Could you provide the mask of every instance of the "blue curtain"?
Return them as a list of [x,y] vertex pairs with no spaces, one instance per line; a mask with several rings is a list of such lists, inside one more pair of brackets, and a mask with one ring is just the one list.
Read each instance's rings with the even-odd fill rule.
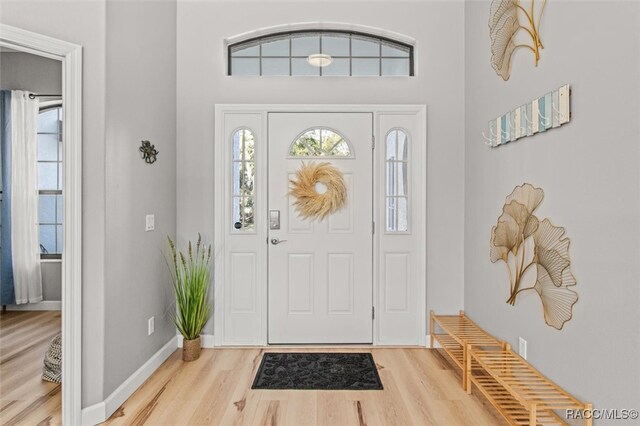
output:
[[0,304],[5,305],[15,303],[15,296],[13,274],[11,243],[11,183],[10,185],[11,173],[10,167],[11,161],[11,130],[10,126],[11,118],[11,92],[4,90],[0,92],[0,140],[1,162],[2,190],[0,248]]

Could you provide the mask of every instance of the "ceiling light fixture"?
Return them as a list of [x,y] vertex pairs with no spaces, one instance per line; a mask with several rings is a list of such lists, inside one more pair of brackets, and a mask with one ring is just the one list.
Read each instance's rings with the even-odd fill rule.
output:
[[311,65],[317,67],[325,67],[331,64],[333,60],[331,56],[326,54],[312,54],[307,57],[307,62]]

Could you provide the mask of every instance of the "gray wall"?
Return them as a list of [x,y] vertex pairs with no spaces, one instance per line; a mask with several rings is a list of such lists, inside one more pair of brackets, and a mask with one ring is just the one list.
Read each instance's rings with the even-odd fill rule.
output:
[[[532,54],[523,50],[516,53],[511,79],[506,83],[491,69],[488,30],[489,1],[468,1],[465,8],[466,165],[465,192],[465,309],[479,324],[517,348],[518,335],[528,340],[528,360],[546,375],[584,400],[592,401],[597,408],[637,408],[640,401],[640,332],[640,289],[638,285],[640,245],[640,184],[638,135],[640,131],[640,39],[637,33],[640,20],[639,2],[587,1],[554,1],[548,2],[541,33],[545,45],[539,66],[534,69]],[[510,289],[504,263],[492,264],[489,259],[490,228],[496,223],[505,199],[515,186],[528,182],[545,189],[545,198],[539,210],[539,217],[548,217],[557,225],[564,226],[571,241],[572,270],[578,282],[575,288],[579,295],[572,320],[560,331],[545,325],[539,295],[523,293],[514,308],[506,304]],[[572,84],[573,119],[568,125],[494,149],[484,146],[482,134],[487,121],[566,83]]]
[[[441,312],[458,311],[463,305],[463,253],[464,129],[461,124],[464,111],[464,52],[463,1],[389,2],[342,2],[223,2],[178,2],[178,100],[178,236],[184,239],[193,238],[200,231],[206,239],[211,240],[213,231],[213,207],[217,199],[213,189],[214,104],[227,103],[317,103],[338,104],[369,103],[428,104],[428,183],[427,220],[427,307]],[[260,28],[283,24],[316,21],[345,22],[376,27],[407,35],[417,40],[417,76],[413,78],[382,78],[228,77],[226,73],[223,39]],[[209,324],[204,332],[213,334],[213,324]]]
[[105,129],[104,125],[105,105],[105,4],[104,0],[86,1],[21,1],[3,0],[0,4],[0,22],[81,45],[83,49],[83,247],[83,298],[82,385],[83,407],[103,400],[104,354],[104,259],[105,237],[105,182],[104,178],[105,160]]
[[22,52],[2,52],[0,55],[0,85],[3,90],[28,90],[36,93],[57,94],[61,93],[62,87],[62,67],[60,61]]
[[[1,52],[0,57],[0,87],[4,90],[28,90],[36,93],[55,94],[61,93],[62,87],[62,67],[60,61],[26,53],[14,52]],[[42,262],[43,301],[61,301],[61,263],[57,261]]]
[[[163,257],[167,235],[174,236],[176,231],[176,37],[175,1],[107,1],[106,126],[106,228],[105,321],[105,376],[104,393],[106,397],[176,334],[167,315],[170,287],[170,275]],[[142,139],[150,140],[159,151],[157,163],[149,165],[142,160],[138,149]],[[145,214],[155,214],[155,232],[145,232]],[[147,336],[147,319],[155,316],[155,334]]]
[[59,261],[47,261],[41,263],[42,273],[43,295],[43,301],[62,301],[62,296],[61,288],[62,280],[62,263]]

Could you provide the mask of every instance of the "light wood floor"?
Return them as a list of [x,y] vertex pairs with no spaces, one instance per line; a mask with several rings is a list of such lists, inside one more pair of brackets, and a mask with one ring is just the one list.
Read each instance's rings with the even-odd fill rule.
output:
[[[339,351],[372,352],[384,386],[384,391],[292,391],[250,390],[262,354],[266,351],[301,351],[301,349],[258,348],[244,349],[204,349],[200,360],[183,364],[179,349],[111,416],[106,425],[289,425],[295,426],[314,425],[358,426],[395,425],[497,425],[504,424],[499,416],[479,394],[467,395],[461,388],[459,376],[437,350],[419,349],[333,349]],[[325,349],[302,349],[310,351],[329,351]]]
[[23,425],[52,425],[61,423],[61,385],[42,381],[41,378],[44,356],[51,340],[61,329],[61,313],[57,311],[12,311],[0,313],[0,424],[4,426]]
[[[112,416],[106,425],[290,425],[294,426],[315,425],[356,426],[397,425],[495,425],[504,424],[490,405],[478,394],[468,395],[461,389],[459,374],[437,350],[385,348],[315,349],[244,348],[240,349],[204,349],[200,359],[190,363],[181,362],[181,350],[176,351]],[[60,312],[8,312],[0,314],[0,424],[4,426],[15,425],[57,425],[61,423],[61,386],[41,381],[43,357],[50,341],[60,330]],[[249,389],[264,351],[302,351],[339,351],[372,352],[384,386],[384,391],[274,391]]]

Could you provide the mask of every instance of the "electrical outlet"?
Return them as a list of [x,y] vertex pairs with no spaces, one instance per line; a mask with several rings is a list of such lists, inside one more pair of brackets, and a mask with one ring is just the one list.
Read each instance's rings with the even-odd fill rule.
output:
[[150,335],[154,333],[154,317],[152,317],[148,319],[148,335]]
[[155,215],[151,214],[147,214],[149,215],[146,215],[146,227],[145,229],[147,232],[156,230],[155,229]]
[[521,357],[526,360],[527,358],[527,341],[521,337],[519,337],[519,350],[518,352]]

